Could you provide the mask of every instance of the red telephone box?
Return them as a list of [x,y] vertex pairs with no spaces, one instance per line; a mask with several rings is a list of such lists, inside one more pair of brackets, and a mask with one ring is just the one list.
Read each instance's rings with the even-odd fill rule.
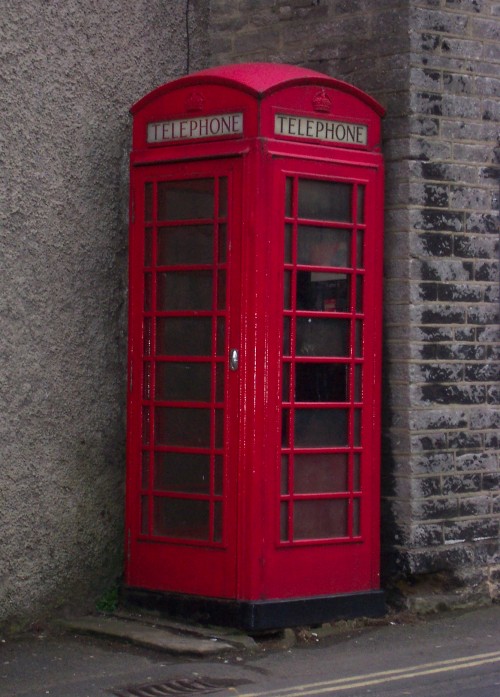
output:
[[336,616],[370,615],[383,613],[383,595],[379,588],[379,462],[381,343],[383,166],[380,151],[380,105],[355,87],[310,70],[273,64],[243,64],[207,70],[158,87],[131,108],[134,119],[131,181],[130,298],[126,544],[126,593],[129,599],[204,620],[258,630],[325,621]]

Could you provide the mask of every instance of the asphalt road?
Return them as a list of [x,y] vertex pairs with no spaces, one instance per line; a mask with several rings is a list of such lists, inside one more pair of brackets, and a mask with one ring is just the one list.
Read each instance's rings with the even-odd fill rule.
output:
[[319,630],[304,632],[301,642],[290,648],[284,648],[271,639],[260,641],[258,650],[219,655],[209,659],[172,658],[164,654],[105,641],[66,635],[43,634],[0,643],[0,697],[100,697],[118,695],[125,697],[155,697],[167,694],[212,694],[224,697],[310,697],[336,695],[353,697],[500,697],[500,606],[490,607],[463,613],[445,613],[425,619],[411,618],[394,618],[387,623],[359,627],[341,622],[333,634],[323,637]]

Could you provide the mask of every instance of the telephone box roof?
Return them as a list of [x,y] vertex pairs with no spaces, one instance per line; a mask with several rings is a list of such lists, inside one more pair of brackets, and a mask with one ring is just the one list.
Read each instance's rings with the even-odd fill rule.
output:
[[312,83],[346,92],[356,97],[367,104],[380,116],[384,115],[385,109],[374,99],[363,91],[348,83],[310,69],[286,64],[257,62],[249,63],[232,64],[206,69],[161,85],[134,104],[131,109],[132,114],[136,113],[149,103],[171,91],[186,87],[204,84],[217,84],[229,86],[252,94],[257,98],[270,94],[277,90],[296,86],[307,85]]

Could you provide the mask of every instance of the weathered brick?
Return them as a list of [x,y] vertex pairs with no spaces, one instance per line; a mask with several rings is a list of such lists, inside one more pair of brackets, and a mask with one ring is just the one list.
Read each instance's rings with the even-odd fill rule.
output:
[[469,432],[470,431],[463,431],[456,433],[450,433],[448,436],[448,447],[453,450],[458,451],[481,449],[483,445],[482,437],[481,434]]
[[438,284],[438,300],[443,301],[470,302],[481,302],[483,297],[483,293],[481,288],[471,286],[463,284]]
[[490,498],[486,495],[482,495],[480,496],[476,496],[464,497],[459,499],[459,516],[463,517],[480,516],[488,515],[490,511]]
[[485,386],[481,385],[453,385],[433,384],[431,385],[424,385],[420,388],[422,400],[427,403],[464,405],[469,404],[482,404],[486,402],[487,392]]
[[465,235],[455,235],[453,238],[453,256],[457,257],[481,259],[491,259],[497,257],[499,246],[498,236],[485,234],[481,235],[473,234],[467,234]]
[[461,540],[468,541],[473,541],[477,539],[493,538],[498,536],[499,524],[499,520],[487,519],[463,521],[453,523],[444,522],[443,528],[445,541],[457,541]]
[[457,471],[494,471],[497,467],[497,458],[495,454],[482,452],[484,453],[468,453],[456,456],[456,467]]
[[435,358],[441,360],[469,360],[467,361],[483,360],[486,356],[486,351],[484,346],[475,344],[460,344],[454,343],[452,344],[443,344],[436,346]]

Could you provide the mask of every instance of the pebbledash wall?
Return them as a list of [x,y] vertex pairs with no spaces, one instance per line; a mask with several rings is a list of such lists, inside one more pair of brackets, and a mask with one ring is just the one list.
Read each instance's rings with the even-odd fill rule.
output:
[[128,157],[131,139],[130,105],[157,85],[205,65],[207,3],[154,0],[24,0],[4,0],[0,25],[1,85],[0,130],[0,526],[0,626],[16,627],[55,612],[91,606],[112,588],[122,571],[122,537],[124,464],[128,191]]
[[376,97],[386,108],[384,150],[387,164],[383,478],[384,496],[383,535],[384,585],[398,589],[415,607],[429,589],[449,594],[448,602],[490,601],[499,591],[498,405],[498,240],[500,81],[499,0],[132,0],[45,2],[4,2],[0,36],[2,72],[0,211],[0,410],[0,627],[21,624],[52,614],[90,607],[121,575],[124,462],[124,435],[129,106],[155,86],[198,69],[223,63],[260,60],[303,65],[349,81]]
[[487,601],[497,596],[500,581],[499,536],[499,284],[498,267],[500,168],[500,2],[496,0],[246,0],[213,0],[211,4],[212,59],[220,63],[261,60],[297,63],[351,82],[377,98],[387,108],[383,147],[387,165],[385,263],[385,317],[383,487],[383,580],[413,608]]

